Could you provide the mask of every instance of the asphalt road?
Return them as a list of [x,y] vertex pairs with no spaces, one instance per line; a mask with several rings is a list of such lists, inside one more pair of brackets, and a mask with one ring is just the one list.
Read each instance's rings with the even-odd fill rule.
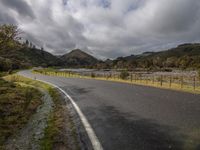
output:
[[50,82],[60,87],[70,95],[75,101],[87,118],[102,145],[105,150],[161,150],[170,149],[177,150],[181,149],[186,150],[200,150],[200,95],[186,93],[149,87],[106,81],[102,81],[90,79],[78,79],[72,78],[54,77],[35,74],[34,75],[29,71],[23,71],[19,74],[26,76]]

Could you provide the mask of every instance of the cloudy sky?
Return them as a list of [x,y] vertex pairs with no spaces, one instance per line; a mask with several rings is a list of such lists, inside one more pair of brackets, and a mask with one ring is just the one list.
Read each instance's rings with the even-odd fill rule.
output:
[[137,54],[146,51],[154,51],[163,50],[183,43],[194,42],[200,42],[200,0],[0,0],[0,24],[7,23],[19,24],[20,29],[24,31],[24,37],[39,46],[43,46],[47,50],[55,54],[63,54],[74,48],[79,48],[91,53],[100,58],[114,58],[122,55]]

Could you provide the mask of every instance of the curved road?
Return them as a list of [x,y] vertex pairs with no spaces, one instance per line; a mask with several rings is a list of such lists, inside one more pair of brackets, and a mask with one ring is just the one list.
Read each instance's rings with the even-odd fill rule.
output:
[[88,120],[102,145],[104,150],[163,150],[167,149],[180,150],[200,150],[200,95],[191,94],[187,93],[142,86],[114,82],[89,79],[80,79],[72,78],[54,77],[36,74],[33,75],[30,71],[23,71],[18,74],[28,77],[35,78],[50,82],[58,86],[68,93],[75,101]]

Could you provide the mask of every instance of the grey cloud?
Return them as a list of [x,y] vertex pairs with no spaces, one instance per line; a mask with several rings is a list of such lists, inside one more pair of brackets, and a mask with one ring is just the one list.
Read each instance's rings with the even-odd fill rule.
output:
[[189,30],[194,25],[198,18],[199,14],[199,5],[198,7],[199,1],[197,0],[189,0],[191,1],[185,0],[178,0],[170,2],[168,1],[164,2],[159,5],[160,8],[155,12],[155,16],[152,20],[152,28],[156,29],[154,30],[160,30],[158,31],[164,33],[181,32],[187,30]]
[[[19,23],[20,27],[25,33],[24,38],[28,39],[39,46],[44,46],[45,49],[56,54],[62,54],[74,48],[82,48],[102,58],[107,57],[115,58],[122,55],[137,54],[146,51],[153,51],[164,50],[186,42],[200,42],[200,0],[116,0],[41,0],[1,0],[0,4],[3,2],[3,7],[1,4],[0,7],[0,23]],[[30,22],[24,20],[25,16],[35,19]],[[17,16],[7,8],[13,9],[19,13]]]
[[1,12],[0,15],[0,24],[3,24],[7,23],[12,24],[16,24],[17,23],[15,19],[8,14]]
[[32,8],[28,5],[26,1],[22,0],[1,0],[4,5],[9,8],[11,8],[17,11],[20,15],[25,16],[31,17],[32,19],[35,18],[34,12],[33,12]]

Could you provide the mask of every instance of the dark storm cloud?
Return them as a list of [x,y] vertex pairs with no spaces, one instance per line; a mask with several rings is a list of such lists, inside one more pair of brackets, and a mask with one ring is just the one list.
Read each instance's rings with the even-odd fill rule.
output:
[[32,19],[35,18],[34,12],[33,12],[32,8],[28,5],[26,1],[22,0],[1,0],[2,2],[5,6],[6,7],[16,10],[20,15],[25,16],[31,17]]

